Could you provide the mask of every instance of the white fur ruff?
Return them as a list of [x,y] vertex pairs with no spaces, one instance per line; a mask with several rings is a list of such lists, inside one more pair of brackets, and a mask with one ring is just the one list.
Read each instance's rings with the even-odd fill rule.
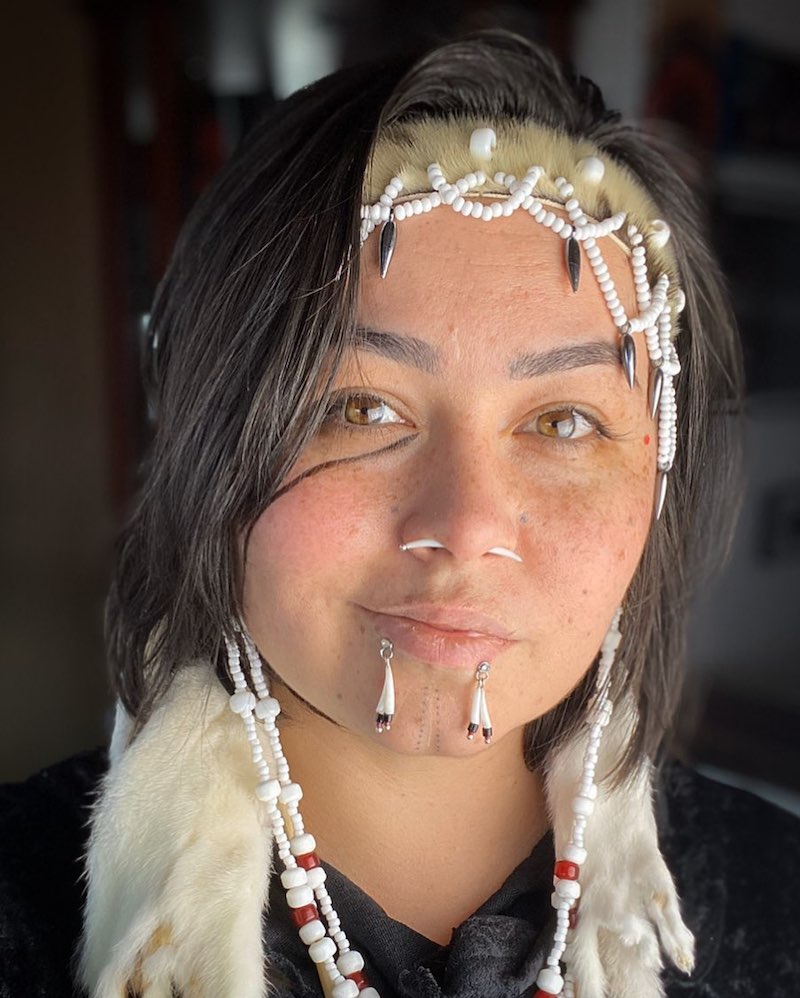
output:
[[[269,985],[262,944],[262,914],[268,898],[272,839],[254,794],[256,775],[240,719],[229,710],[227,695],[208,665],[192,665],[181,670],[140,735],[128,747],[131,725],[123,710],[118,711],[109,771],[93,814],[87,866],[88,893],[80,965],[81,978],[92,998],[126,998],[128,987],[144,998],[170,998],[173,989],[184,998],[265,998]],[[632,786],[601,793],[587,831],[589,858],[580,874],[583,887],[579,921],[566,956],[581,998],[662,998],[660,944],[676,964],[688,972],[693,964],[693,939],[680,917],[674,885],[659,851],[652,809],[649,769],[643,769]],[[569,836],[572,820],[571,801],[580,778],[584,745],[578,739],[558,752],[547,767],[547,790],[557,852]],[[604,737],[598,774],[609,768],[629,732],[623,711],[616,711]]]

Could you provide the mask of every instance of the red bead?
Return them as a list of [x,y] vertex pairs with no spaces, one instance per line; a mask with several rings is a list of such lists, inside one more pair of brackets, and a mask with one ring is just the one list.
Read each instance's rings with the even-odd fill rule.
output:
[[308,870],[321,866],[319,858],[316,853],[312,852],[313,853],[303,854],[296,857],[296,864],[306,870]]
[[555,876],[560,879],[573,880],[577,880],[579,876],[580,870],[579,866],[573,862],[564,860],[556,861],[555,868]]
[[299,928],[318,918],[319,914],[316,904],[309,904],[302,907],[290,910],[291,917],[295,925]]
[[568,911],[568,925],[570,929],[574,929],[577,925],[578,921],[578,910],[576,905]]
[[553,996],[552,993],[539,989],[537,989],[532,998],[556,998],[556,996]]
[[358,971],[346,976],[347,978],[355,983],[358,987],[359,991],[365,990],[369,985],[368,981],[362,972]]

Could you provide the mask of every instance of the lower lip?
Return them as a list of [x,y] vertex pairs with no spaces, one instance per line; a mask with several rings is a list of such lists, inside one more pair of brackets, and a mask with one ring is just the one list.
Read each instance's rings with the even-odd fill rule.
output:
[[389,637],[396,650],[431,665],[457,669],[475,669],[483,661],[490,662],[512,645],[514,641],[477,632],[450,630],[445,630],[410,618],[367,611],[374,623],[379,637]]

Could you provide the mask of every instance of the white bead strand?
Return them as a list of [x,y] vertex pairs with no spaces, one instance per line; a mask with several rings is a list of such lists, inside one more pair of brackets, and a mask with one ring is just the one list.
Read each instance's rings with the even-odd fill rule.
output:
[[[230,699],[230,708],[242,718],[259,778],[255,795],[264,804],[284,870],[281,876],[289,908],[298,914],[298,934],[308,949],[310,957],[330,983],[330,993],[337,998],[345,998],[372,993],[373,998],[380,998],[376,990],[368,986],[362,974],[363,958],[351,948],[325,885],[326,876],[315,853],[315,838],[304,830],[304,824],[298,805],[303,796],[302,787],[291,779],[276,723],[280,710],[279,702],[269,695],[259,654],[253,642],[242,628],[240,635],[245,648],[254,694],[249,690],[241,665],[238,644],[226,639],[228,666],[235,692]],[[270,745],[275,771],[274,777],[265,760],[256,725],[257,719],[261,721]],[[345,968],[359,964],[358,968],[349,972]],[[336,960],[350,960],[340,967]]]
[[580,866],[588,856],[583,842],[587,816],[592,812],[597,791],[595,776],[603,728],[609,723],[612,707],[609,697],[611,671],[621,639],[620,624],[621,609],[617,609],[601,646],[595,688],[595,700],[588,713],[589,734],[579,789],[573,801],[573,826],[570,840],[564,848],[562,859],[555,861],[554,887],[551,902],[556,912],[556,927],[551,948],[536,983],[541,992],[548,996],[574,996],[574,981],[568,973],[561,974],[561,961],[569,938],[570,914],[580,897],[581,889],[579,878]]

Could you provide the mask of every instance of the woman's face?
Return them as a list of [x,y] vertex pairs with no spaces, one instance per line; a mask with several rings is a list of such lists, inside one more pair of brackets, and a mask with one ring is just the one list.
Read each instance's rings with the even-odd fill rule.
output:
[[[262,654],[285,684],[328,718],[399,753],[462,755],[487,749],[465,737],[475,671],[482,659],[492,664],[487,689],[496,740],[546,712],[569,693],[592,664],[617,605],[621,603],[642,552],[652,515],[656,435],[647,411],[647,353],[638,335],[637,384],[631,391],[617,359],[619,337],[586,260],[577,294],[568,285],[562,240],[521,213],[484,224],[443,209],[399,223],[397,248],[385,281],[377,273],[377,234],[363,248],[359,318],[365,345],[350,357],[337,378],[326,423],[291,475],[296,484],[263,512],[252,530],[246,552],[244,620]],[[397,714],[391,732],[375,733],[375,710],[385,675],[379,648],[383,636],[393,640]],[[605,238],[601,247],[627,312],[636,310],[628,260],[622,248]],[[402,543],[433,537],[443,548],[402,551]],[[495,546],[515,551],[521,561],[488,552]]]

